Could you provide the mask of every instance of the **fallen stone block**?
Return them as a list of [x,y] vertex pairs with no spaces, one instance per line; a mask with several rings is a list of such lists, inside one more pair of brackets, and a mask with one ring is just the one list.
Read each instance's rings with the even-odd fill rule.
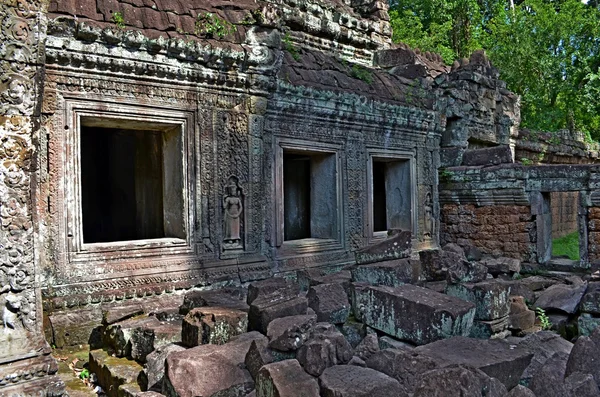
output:
[[365,362],[368,367],[385,374],[397,380],[403,387],[409,395],[414,393],[419,375],[433,369],[440,368],[436,360],[429,357],[416,354],[411,350],[389,349],[385,349],[371,355]]
[[368,294],[367,295],[368,288],[371,286],[367,283],[361,283],[353,282],[350,287],[351,295],[351,304],[352,312],[356,320],[362,322],[363,312],[366,306]]
[[359,299],[364,302],[362,318],[365,324],[394,337],[417,344],[426,344],[444,338],[460,335],[468,335],[473,322],[475,307],[472,303],[423,288],[408,284],[397,288],[387,287],[369,287],[360,295],[365,295]]
[[158,391],[162,390],[162,386],[164,375],[165,359],[172,353],[186,350],[185,347],[175,344],[171,344],[158,348],[146,356],[146,363],[144,367],[144,376],[145,380],[143,385],[143,389],[148,390],[154,390]]
[[89,339],[95,336],[95,330],[100,330],[102,327],[102,314],[100,310],[94,309],[88,310],[79,310],[64,312],[57,312],[47,316],[52,329],[52,343],[58,348],[83,344],[99,345],[98,341]]
[[367,333],[367,329],[366,325],[360,322],[357,322],[353,319],[349,319],[343,324],[337,326],[338,330],[344,335],[352,347],[356,348],[366,335]]
[[464,258],[460,255],[453,252],[440,250],[424,250],[419,252],[419,255],[422,272],[422,277],[424,277],[426,281],[445,281],[447,278],[448,269],[464,261]]
[[355,252],[355,259],[357,264],[366,264],[376,262],[405,258],[410,257],[411,249],[412,231],[396,230],[392,236],[390,236],[385,240],[359,250]]
[[333,324],[343,324],[347,319],[350,312],[350,304],[348,300],[346,292],[340,284],[322,284],[311,287],[307,294],[308,306],[314,310],[317,316],[317,321],[322,322],[329,322]]
[[348,270],[343,270],[336,272],[327,274],[323,269],[310,269],[308,270],[302,270],[297,272],[297,281],[302,291],[307,291],[310,287],[322,284],[341,284],[348,295],[349,293],[349,289],[352,278],[351,272]]
[[546,331],[540,331],[528,335],[518,341],[518,346],[532,353],[533,357],[530,363],[521,376],[521,383],[525,386],[529,385],[534,374],[538,372],[549,358],[558,353],[567,358],[573,347],[572,343],[564,339],[554,332]]
[[567,361],[565,372],[565,376],[567,377],[576,372],[580,372],[590,374],[593,376],[597,384],[600,383],[600,360],[597,359],[600,357],[600,328],[598,328],[588,337],[584,336],[580,336],[574,344]]
[[316,379],[304,372],[297,360],[286,360],[269,364],[263,366],[258,373],[256,381],[256,397],[319,397],[319,385]]
[[508,331],[509,319],[509,315],[501,318],[493,320],[474,320],[471,329],[469,336],[473,338],[486,339],[504,338],[511,335],[511,331]]
[[600,327],[600,318],[593,316],[587,313],[582,313],[578,318],[577,322],[578,330],[578,334],[581,336],[590,336],[596,328]]
[[488,269],[483,265],[478,263],[474,263],[463,261],[450,266],[447,273],[447,282],[451,284],[462,283],[478,283],[486,280],[488,273]]
[[354,354],[363,360],[367,360],[372,355],[380,350],[378,338],[376,334],[368,334],[355,349]]
[[472,303],[476,305],[475,320],[494,320],[508,316],[510,312],[510,287],[502,282],[493,280],[472,284],[468,283],[462,284],[447,284],[446,291],[447,294]]
[[531,361],[533,354],[523,348],[517,348],[502,340],[484,340],[458,336],[453,338],[441,340],[416,348],[415,353],[433,358],[442,366],[457,364],[469,366],[480,369],[489,376],[498,379],[509,390],[518,384],[521,376]]
[[289,300],[298,296],[300,289],[298,284],[283,278],[275,277],[272,278],[251,283],[248,288],[247,303],[250,306],[254,301],[260,297],[269,297],[269,299],[281,301],[285,300]]
[[420,267],[419,262],[411,259],[401,259],[365,265],[359,265],[352,270],[352,278],[354,282],[364,282],[373,285],[380,285],[393,287],[413,282],[417,280],[420,272]]
[[406,396],[407,394],[398,381],[382,373],[369,368],[364,368],[359,366],[337,365],[325,369],[319,379],[320,388],[322,397],[363,397],[386,396]]
[[345,338],[333,325],[325,323],[318,323],[315,328],[312,338],[305,343],[297,352],[297,359],[308,374],[315,376],[319,376],[325,369],[334,365],[345,364],[349,362],[353,355],[352,348]]
[[379,344],[380,350],[389,349],[396,349],[410,351],[414,349],[415,345],[400,341],[391,337],[385,335],[379,338]]
[[[135,384],[143,370],[142,366],[134,361],[129,360],[125,358],[119,358],[113,357],[107,352],[103,350],[92,350],[89,354],[89,371],[97,376],[98,383],[109,397],[121,397],[119,390],[120,386],[131,384]],[[142,391],[138,385],[137,392]]]
[[513,258],[503,257],[498,258],[484,258],[479,262],[487,267],[489,273],[495,276],[502,274],[507,274],[520,273],[521,269],[521,261],[517,259]]
[[253,341],[250,346],[247,354],[246,354],[244,362],[246,367],[251,374],[252,378],[256,380],[259,370],[265,365],[277,361],[273,355],[271,354],[271,350],[267,348],[266,341]]
[[266,344],[266,337],[256,332],[250,332],[233,338],[227,343],[223,345],[202,345],[179,352],[174,352],[167,357],[165,367],[165,375],[163,383],[163,394],[172,397],[206,397],[215,395],[224,396],[238,396],[247,394],[254,389],[254,381],[244,364],[246,355],[253,341],[261,341]]
[[582,298],[580,302],[580,311],[597,315],[600,315],[600,282],[597,281],[589,283],[585,294]]
[[185,315],[192,309],[200,307],[218,307],[241,310],[241,311],[248,312],[249,306],[246,302],[247,290],[243,288],[228,287],[222,289],[214,290],[192,291],[185,294],[182,305],[179,308],[179,313]]
[[181,341],[181,329],[180,325],[167,322],[161,322],[155,317],[140,317],[130,319],[107,326],[103,338],[104,345],[111,347],[114,351],[117,357],[131,357],[143,361],[146,355],[157,347]]
[[459,365],[454,365],[449,367],[431,370],[420,375],[415,390],[413,397],[460,397],[464,396],[483,397],[504,397],[507,393],[507,388],[498,380],[475,368]]
[[535,307],[540,307],[545,310],[558,310],[570,314],[574,314],[577,310],[579,304],[587,288],[587,283],[582,283],[584,284],[572,285],[558,284],[551,286],[540,294],[535,303]]
[[234,336],[247,332],[248,326],[248,314],[242,310],[214,307],[199,307],[191,310],[184,319],[182,325],[182,343],[188,347],[193,347],[202,344],[224,344]]
[[270,322],[277,318],[299,315],[307,315],[308,301],[305,297],[295,297],[291,298],[288,294],[282,294],[275,292],[274,294],[262,296],[254,300],[250,306],[250,310],[248,315],[249,325],[249,330],[258,331],[267,334],[267,328]]
[[534,392],[536,396],[553,397],[561,397],[570,395],[564,382],[566,362],[566,358],[557,353],[549,358],[533,376],[529,385],[529,388]]
[[505,396],[508,397],[536,397],[534,393],[529,389],[526,387],[521,385],[517,385],[516,387],[509,391],[509,393]]
[[576,372],[564,379],[565,386],[570,395],[574,397],[600,397],[600,390],[593,377],[591,374],[585,374],[580,372]]
[[314,315],[300,315],[279,318],[270,322],[267,328],[267,335],[270,341],[268,347],[282,351],[298,350],[312,335],[313,330],[317,322],[317,317]]
[[104,325],[109,325],[135,317],[144,313],[142,306],[137,303],[129,304],[116,306],[112,305],[111,306],[107,305],[101,307],[102,313],[102,321]]

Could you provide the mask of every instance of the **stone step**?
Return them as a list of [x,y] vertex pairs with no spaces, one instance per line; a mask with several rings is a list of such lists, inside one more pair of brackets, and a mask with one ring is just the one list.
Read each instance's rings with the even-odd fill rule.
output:
[[389,335],[419,345],[426,344],[441,339],[459,335],[468,336],[472,325],[475,313],[475,304],[424,288],[407,284],[397,287],[381,287],[369,286],[361,288],[354,288],[353,307],[360,307],[360,317],[365,324]]
[[100,349],[90,351],[89,356],[89,367],[90,373],[96,374],[98,383],[102,388],[108,397],[134,397],[142,390],[138,384],[138,379],[144,368],[138,363],[132,360],[125,358],[114,357],[106,351]]

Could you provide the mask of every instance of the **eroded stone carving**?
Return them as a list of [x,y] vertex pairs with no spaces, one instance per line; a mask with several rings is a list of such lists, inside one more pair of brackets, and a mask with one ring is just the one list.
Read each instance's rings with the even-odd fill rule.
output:
[[224,216],[224,249],[239,249],[243,248],[241,235],[243,206],[243,190],[239,185],[239,181],[237,177],[233,176],[229,178],[227,186],[225,188],[225,192],[223,200]]

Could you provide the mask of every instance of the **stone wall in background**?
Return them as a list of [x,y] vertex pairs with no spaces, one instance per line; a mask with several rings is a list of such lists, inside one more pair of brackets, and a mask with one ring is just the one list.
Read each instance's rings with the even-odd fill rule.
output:
[[579,192],[555,192],[550,194],[550,201],[552,216],[552,237],[553,239],[562,237],[573,232],[578,231]]

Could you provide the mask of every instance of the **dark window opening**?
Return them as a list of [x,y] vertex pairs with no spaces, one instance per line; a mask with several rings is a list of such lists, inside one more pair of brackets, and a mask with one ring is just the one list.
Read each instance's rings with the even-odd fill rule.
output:
[[175,132],[112,128],[83,125],[80,130],[81,160],[81,180],[83,237],[84,243],[98,243],[170,237],[184,238],[183,204],[181,160],[173,160],[181,146],[179,133]]
[[309,152],[288,150],[284,150],[283,157],[283,167],[284,241],[295,240],[308,238],[333,239],[338,235],[336,165],[335,155],[331,153]]
[[375,232],[387,230],[386,201],[385,180],[385,162],[373,161],[373,218],[374,230]]

